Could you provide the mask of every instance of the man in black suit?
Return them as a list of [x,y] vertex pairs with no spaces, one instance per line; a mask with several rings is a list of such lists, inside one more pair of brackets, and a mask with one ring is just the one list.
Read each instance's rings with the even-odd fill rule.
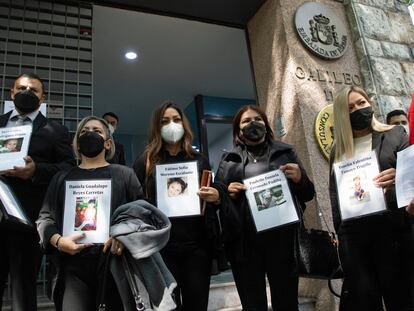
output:
[[[125,157],[124,146],[120,143],[116,141],[115,142],[115,153],[112,159],[107,162],[110,162],[108,163],[125,165],[126,164]],[[119,120],[118,116],[115,113],[111,112],[107,112],[103,114],[102,118],[106,120],[112,129],[113,129],[111,135],[116,130]]]
[[[28,153],[24,159],[26,163],[24,167],[16,167],[10,170],[1,172],[7,183],[11,187],[29,218],[34,223],[37,218],[50,180],[57,171],[70,167],[75,164],[67,129],[59,123],[49,120],[39,112],[40,103],[45,99],[42,80],[36,75],[32,74],[22,74],[15,81],[11,91],[11,97],[16,107],[12,111],[0,116],[0,127],[10,127],[22,125],[32,125],[32,130]],[[37,310],[36,293],[36,281],[41,261],[42,255],[39,244],[38,233],[34,227],[30,230],[22,230],[15,226],[7,226],[5,222],[0,222],[0,309],[1,309],[3,293],[8,276],[10,273],[12,293],[12,311],[28,311]]]

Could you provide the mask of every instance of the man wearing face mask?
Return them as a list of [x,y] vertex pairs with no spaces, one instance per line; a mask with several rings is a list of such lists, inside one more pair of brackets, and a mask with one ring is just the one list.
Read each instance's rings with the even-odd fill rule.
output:
[[[11,98],[16,106],[12,111],[0,116],[0,127],[10,127],[22,125],[32,125],[32,131],[28,153],[24,159],[27,164],[23,167],[16,167],[10,170],[1,172],[6,182],[13,190],[30,220],[34,223],[37,217],[49,183],[54,174],[59,171],[75,164],[70,145],[68,132],[65,127],[44,117],[39,110],[40,103],[45,99],[42,80],[36,74],[22,74],[15,81],[11,91]],[[29,311],[37,309],[36,296],[36,281],[42,256],[39,246],[39,238],[35,229],[22,231],[15,227],[7,226],[1,221],[0,226],[0,244],[2,248],[0,254],[0,300],[3,295],[8,275],[10,274],[12,293],[12,309],[19,311]]]
[[407,115],[404,110],[398,109],[397,109],[392,111],[387,114],[386,119],[387,124],[392,125],[399,125],[403,127],[408,137],[409,132],[408,123],[408,119]]
[[[108,161],[109,163],[113,164],[117,164],[126,165],[125,156],[124,146],[120,143],[116,141],[115,142],[115,154],[113,158]],[[103,114],[102,118],[106,120],[108,123],[110,127],[111,133],[111,135],[113,135],[117,128],[118,122],[119,124],[119,119],[117,115],[115,113],[111,112],[107,112]]]

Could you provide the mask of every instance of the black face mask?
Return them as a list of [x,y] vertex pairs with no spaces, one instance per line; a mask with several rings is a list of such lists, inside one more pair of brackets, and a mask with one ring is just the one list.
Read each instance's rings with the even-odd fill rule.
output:
[[261,122],[255,121],[251,121],[241,130],[242,132],[243,137],[249,140],[249,141],[256,142],[260,141],[265,135],[266,133],[266,126]]
[[350,121],[352,129],[357,130],[362,130],[370,127],[371,125],[373,113],[372,108],[371,106],[363,108],[362,108],[350,113]]
[[101,153],[104,148],[104,145],[105,141],[100,135],[96,133],[91,131],[88,131],[80,136],[79,137],[79,142],[78,144],[79,148],[79,152],[83,155],[89,158],[93,158],[97,156]]
[[36,94],[29,90],[25,90],[15,94],[14,98],[14,102],[15,106],[19,112],[26,114],[36,111],[39,107],[40,105],[40,101]]

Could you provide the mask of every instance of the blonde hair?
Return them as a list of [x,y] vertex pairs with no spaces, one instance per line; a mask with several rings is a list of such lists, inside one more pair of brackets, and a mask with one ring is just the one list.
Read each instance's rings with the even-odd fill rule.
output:
[[108,125],[107,121],[101,118],[94,116],[88,116],[81,120],[78,125],[77,128],[72,144],[74,153],[78,159],[81,159],[81,155],[78,149],[78,145],[80,134],[85,125],[90,121],[94,120],[98,121],[103,124],[104,131],[105,133],[106,139],[111,139],[111,144],[110,149],[105,151],[105,159],[108,160],[112,159],[115,153],[115,146],[113,138]]
[[[334,134],[335,156],[335,161],[339,161],[344,155],[350,157],[353,155],[354,149],[354,142],[351,124],[350,122],[348,101],[350,92],[355,92],[364,97],[372,107],[372,102],[365,91],[361,88],[356,86],[346,86],[336,96],[333,107],[334,125]],[[379,121],[373,115],[371,126],[372,129],[378,132],[382,132],[387,131],[394,127],[383,123]]]

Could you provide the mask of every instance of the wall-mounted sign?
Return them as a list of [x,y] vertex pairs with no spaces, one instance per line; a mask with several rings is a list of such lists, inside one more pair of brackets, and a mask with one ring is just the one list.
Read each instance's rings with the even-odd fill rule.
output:
[[345,26],[341,19],[326,5],[314,2],[306,2],[298,8],[295,14],[295,27],[300,38],[304,45],[314,54],[323,58],[330,59],[336,59],[341,57],[345,52],[348,42],[348,37]]
[[329,159],[332,147],[334,137],[333,118],[333,105],[331,104],[324,107],[319,113],[316,119],[315,124],[315,133],[316,139],[320,148],[321,152],[327,160]]

